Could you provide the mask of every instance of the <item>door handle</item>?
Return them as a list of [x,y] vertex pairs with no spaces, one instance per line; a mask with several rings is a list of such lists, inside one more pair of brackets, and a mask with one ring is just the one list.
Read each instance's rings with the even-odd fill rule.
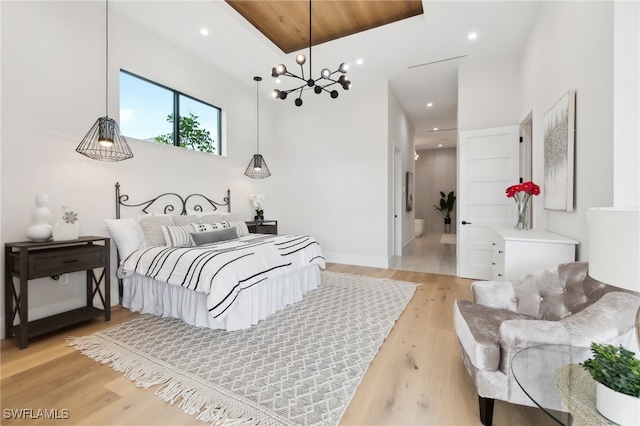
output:
[[460,223],[463,225],[467,225],[472,223],[470,222],[466,222],[468,221],[464,220]]

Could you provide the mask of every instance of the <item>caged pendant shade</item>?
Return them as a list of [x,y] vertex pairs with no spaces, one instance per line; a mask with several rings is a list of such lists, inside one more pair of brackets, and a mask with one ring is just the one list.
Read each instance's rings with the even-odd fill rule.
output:
[[256,83],[256,141],[257,147],[256,152],[253,156],[244,173],[247,176],[254,179],[263,179],[269,177],[271,174],[266,162],[261,154],[259,154],[259,91],[258,93],[259,82],[263,79],[257,76],[253,78]]
[[106,161],[122,161],[133,157],[133,154],[128,145],[126,139],[122,136],[117,122],[113,119],[108,117],[108,94],[109,46],[108,42],[109,38],[109,23],[108,0],[106,0],[106,10],[105,14],[106,18],[106,52],[105,93],[106,109],[105,116],[98,118],[76,149],[77,152],[95,160]]

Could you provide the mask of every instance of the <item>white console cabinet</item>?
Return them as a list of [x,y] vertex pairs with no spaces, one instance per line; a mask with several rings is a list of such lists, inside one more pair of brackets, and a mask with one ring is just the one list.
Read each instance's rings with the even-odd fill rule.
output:
[[559,264],[575,261],[576,246],[578,241],[545,230],[519,230],[508,228],[494,229],[493,238],[493,255],[492,276],[493,280],[514,280],[522,277],[527,274],[554,267]]

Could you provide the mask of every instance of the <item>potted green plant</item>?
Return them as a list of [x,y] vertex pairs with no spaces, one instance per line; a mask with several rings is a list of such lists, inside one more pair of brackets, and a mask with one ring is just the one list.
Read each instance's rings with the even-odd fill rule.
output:
[[622,425],[635,425],[640,424],[640,361],[633,352],[626,349],[621,346],[603,345],[592,342],[591,349],[593,357],[580,364],[588,371],[596,382],[596,408],[605,418]]
[[450,214],[453,210],[456,199],[456,196],[454,195],[454,191],[449,192],[448,195],[441,191],[440,192],[441,197],[440,202],[440,206],[433,205],[435,209],[441,212],[444,216],[445,229],[450,228],[451,220]]

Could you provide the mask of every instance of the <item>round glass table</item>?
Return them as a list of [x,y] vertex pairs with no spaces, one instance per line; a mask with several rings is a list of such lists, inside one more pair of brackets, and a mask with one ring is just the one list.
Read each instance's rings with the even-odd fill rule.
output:
[[566,345],[541,345],[523,349],[516,353],[511,362],[511,371],[516,381],[520,387],[533,402],[545,412],[559,423],[563,425],[571,425],[572,419],[567,408],[557,391],[554,382],[554,376],[557,370],[570,364],[577,364],[591,357],[590,348],[583,348]]

